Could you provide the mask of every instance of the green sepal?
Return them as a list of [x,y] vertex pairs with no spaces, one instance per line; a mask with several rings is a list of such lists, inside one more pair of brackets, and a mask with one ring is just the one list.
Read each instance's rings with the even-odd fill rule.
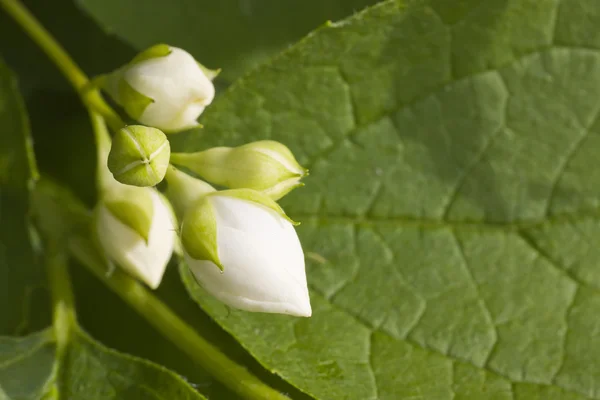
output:
[[212,205],[206,195],[189,209],[183,221],[181,228],[181,238],[183,247],[189,256],[196,260],[206,260],[212,262],[223,272],[224,268],[218,255],[216,217]]
[[123,79],[124,73],[126,66],[124,66],[115,70],[108,74],[101,75],[97,77],[92,81],[91,85],[96,84],[110,96],[117,104],[121,106],[123,105],[120,96],[120,83]]
[[165,194],[174,208],[176,216],[182,221],[188,208],[195,204],[202,196],[216,191],[211,185],[201,180],[197,179],[178,169],[171,165],[167,168],[166,176],[167,186]]
[[170,150],[170,144],[164,133],[158,129],[136,125],[121,128],[114,136],[107,164],[109,169],[117,181],[128,185],[144,187],[149,186],[154,186],[163,180],[169,164]]
[[118,96],[119,102],[123,107],[129,116],[134,119],[138,120],[147,107],[155,101],[152,98],[148,97],[134,89],[123,77],[118,82]]
[[294,226],[300,225],[300,223],[292,220],[279,205],[279,204],[266,194],[252,189],[231,189],[208,194],[206,197],[208,198],[212,196],[223,196],[237,198],[264,206],[274,211],[287,220]]
[[154,214],[154,206],[152,197],[149,191],[145,193],[138,190],[130,195],[129,190],[123,189],[117,194],[109,193],[103,200],[104,206],[121,222],[132,229],[142,237],[147,244]]
[[301,179],[296,177],[297,178],[292,178],[279,183],[272,187],[264,190],[261,192],[276,201],[280,199],[295,189],[305,186],[305,184],[299,181]]
[[169,45],[163,44],[157,44],[137,54],[129,63],[129,65],[134,65],[147,60],[168,56],[172,51]]
[[[264,154],[265,156],[277,159],[277,155],[281,156],[285,160],[288,165],[284,167],[292,176],[303,177],[308,175],[308,170],[300,165],[290,149],[286,146],[279,142],[271,140],[262,140],[260,141],[252,142],[238,147],[237,149],[247,151],[253,151]],[[269,154],[269,151],[274,153]]]
[[219,69],[213,70],[209,69],[197,61],[196,62],[202,71],[208,79],[212,81],[213,80],[220,74],[221,70],[219,67]]

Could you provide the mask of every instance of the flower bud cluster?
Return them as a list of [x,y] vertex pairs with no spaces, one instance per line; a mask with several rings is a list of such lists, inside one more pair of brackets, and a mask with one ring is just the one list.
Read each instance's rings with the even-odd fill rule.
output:
[[[303,184],[299,181],[308,174],[287,147],[275,141],[264,140],[233,147],[217,147],[191,153],[172,153],[167,134],[199,126],[197,119],[214,98],[215,90],[212,81],[220,71],[208,70],[182,49],[160,44],[147,49],[124,66],[96,80],[131,119],[140,124],[124,126],[114,133],[112,144],[105,160],[109,178],[103,178],[102,196],[95,210],[94,235],[108,261],[117,265],[152,288],[158,287],[173,252],[180,250],[193,276],[206,291],[229,306],[244,310],[310,316],[311,309],[306,277],[303,251],[293,223],[276,201]],[[153,187],[167,177],[166,197]],[[204,180],[198,179],[176,168],[171,163],[185,168]],[[210,183],[225,189],[216,190]]]

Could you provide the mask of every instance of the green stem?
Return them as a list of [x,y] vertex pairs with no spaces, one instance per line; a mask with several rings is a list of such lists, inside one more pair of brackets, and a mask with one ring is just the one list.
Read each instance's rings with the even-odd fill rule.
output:
[[72,254],[96,276],[140,314],[163,335],[222,383],[244,398],[252,400],[289,400],[289,398],[268,386],[251,373],[245,368],[231,360],[217,348],[203,338],[143,285],[120,270],[115,271],[109,276],[103,263],[99,261],[100,257],[88,240],[80,237],[73,237],[69,243],[69,248]]
[[190,153],[181,153],[173,152],[171,153],[172,159],[172,163],[180,165],[187,167],[188,165],[192,165],[197,162],[197,155],[200,154],[205,153],[201,151],[198,152]]
[[68,269],[68,257],[65,251],[60,250],[52,243],[50,243],[47,258],[47,269],[52,300],[53,326],[54,333],[57,346],[57,358],[62,358],[67,347],[75,325],[76,316],[73,296]]
[[47,55],[54,63],[79,94],[84,104],[88,107],[100,113],[108,122],[112,129],[117,130],[126,125],[119,116],[104,100],[97,89],[91,88],[89,79],[63,48],[30,12],[17,0],[0,0],[0,5],[23,29],[30,37]]
[[97,157],[96,176],[97,186],[100,194],[106,191],[109,187],[114,186],[117,182],[108,168],[107,164],[111,146],[111,138],[106,125],[105,119],[99,114],[90,110],[89,113],[90,118],[95,137]]

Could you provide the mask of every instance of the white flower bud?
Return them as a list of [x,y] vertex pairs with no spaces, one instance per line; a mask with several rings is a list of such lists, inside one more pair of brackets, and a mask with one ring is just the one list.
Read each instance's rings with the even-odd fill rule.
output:
[[211,81],[219,72],[210,70],[201,65],[187,52],[178,48],[161,44],[154,46],[139,54],[128,64],[108,76],[104,83],[104,87],[118,104],[124,107],[128,114],[133,118],[144,124],[158,128],[166,132],[174,132],[197,126],[197,119],[204,110],[213,100],[215,93],[214,87]]
[[204,151],[192,153],[172,153],[171,162],[185,167],[212,183],[230,188],[247,188],[261,191],[273,199],[278,200],[295,188],[303,185],[299,180],[309,172],[299,164],[290,150],[284,145],[278,142],[270,140],[263,140],[232,148],[228,147],[216,147]]
[[249,311],[285,314],[308,317],[312,314],[306,279],[303,250],[293,225],[276,203],[263,194],[252,190],[242,189],[211,193],[203,197],[187,211],[182,226],[182,240],[185,258],[190,269],[197,280],[208,292],[229,306]]
[[177,238],[176,234],[174,214],[167,200],[155,189],[127,186],[116,184],[103,197],[96,208],[94,218],[94,226],[97,242],[108,258],[153,289],[158,287],[176,245]]

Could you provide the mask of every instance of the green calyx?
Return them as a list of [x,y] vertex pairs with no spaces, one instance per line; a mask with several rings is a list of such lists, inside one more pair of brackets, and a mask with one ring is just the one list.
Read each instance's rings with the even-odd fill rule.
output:
[[169,55],[171,52],[171,47],[165,44],[157,44],[141,52],[134,57],[129,63],[130,66],[137,64],[141,62],[156,58],[164,57]]
[[136,90],[122,77],[118,80],[118,98],[119,102],[123,107],[129,116],[134,119],[139,119],[149,105],[155,102],[153,99],[144,95]]
[[277,201],[289,193],[293,190],[297,188],[303,187],[305,184],[301,182],[299,176],[294,178],[290,178],[262,191],[262,193],[266,195],[273,200]]
[[244,145],[237,148],[239,151],[252,152],[258,153],[270,158],[278,162],[292,175],[300,177],[307,175],[308,170],[304,168],[298,163],[290,149],[286,146],[279,142],[271,140],[263,140]]
[[154,213],[154,208],[153,201],[150,189],[142,190],[135,188],[126,188],[126,187],[108,192],[103,199],[103,204],[113,215],[117,219],[140,235],[147,244],[151,227]]
[[300,225],[300,223],[292,220],[279,205],[278,203],[266,194],[252,189],[231,189],[213,193],[206,196],[208,198],[215,196],[233,197],[257,204],[268,208],[274,211],[295,226]]
[[107,75],[103,75],[98,77],[94,80],[94,84],[103,89],[120,105],[122,106],[130,117],[134,119],[139,119],[148,106],[154,102],[153,99],[139,92],[130,85],[125,78],[128,68],[144,61],[167,56],[171,53],[171,47],[165,44],[158,44],[143,51],[133,58],[129,63]]
[[216,191],[212,186],[205,182],[195,178],[182,171],[170,165],[167,170],[166,176],[167,186],[165,193],[173,206],[179,219],[182,219],[188,208],[194,204],[203,196]]
[[182,244],[184,249],[190,257],[196,260],[206,260],[212,262],[223,272],[224,268],[220,261],[218,254],[216,218],[213,207],[207,196],[197,201],[195,205],[189,208],[183,221],[181,229],[181,236]]
[[212,81],[213,80],[220,74],[221,70],[219,67],[219,69],[213,70],[209,69],[200,63],[196,61],[197,64],[208,79]]
[[164,133],[158,129],[135,125],[122,128],[115,134],[108,158],[108,167],[116,180],[124,184],[135,186],[154,186],[163,180],[169,164],[170,150],[170,145]]

